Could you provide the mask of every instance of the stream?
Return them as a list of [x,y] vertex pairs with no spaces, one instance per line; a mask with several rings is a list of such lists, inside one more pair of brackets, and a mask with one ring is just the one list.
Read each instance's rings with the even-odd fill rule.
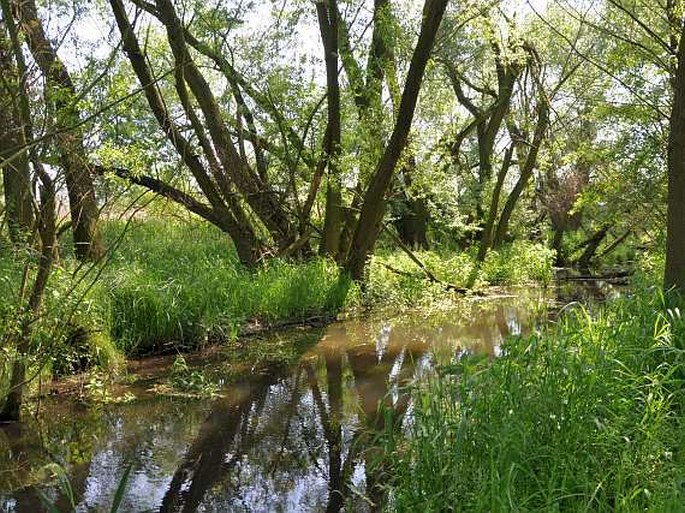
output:
[[[21,424],[0,428],[0,512],[47,512],[40,493],[51,499],[59,511],[108,511],[122,476],[130,465],[131,470],[120,511],[194,512],[199,511],[301,512],[312,511],[373,511],[383,500],[383,476],[377,464],[381,449],[374,446],[374,432],[390,428],[403,429],[411,419],[411,400],[406,385],[432,372],[440,364],[449,363],[465,351],[497,356],[503,337],[528,334],[553,318],[560,307],[571,301],[591,302],[608,294],[601,283],[586,285],[575,283],[546,288],[515,289],[494,297],[466,299],[446,309],[390,315],[375,314],[367,318],[338,322],[322,329],[296,330],[270,335],[306,347],[296,364],[259,373],[220,388],[220,397],[194,398],[162,395],[149,390],[150,383],[129,385],[135,399],[128,402],[88,406],[68,396],[50,396],[41,401],[39,412]],[[67,479],[54,479],[55,468],[63,468]]]

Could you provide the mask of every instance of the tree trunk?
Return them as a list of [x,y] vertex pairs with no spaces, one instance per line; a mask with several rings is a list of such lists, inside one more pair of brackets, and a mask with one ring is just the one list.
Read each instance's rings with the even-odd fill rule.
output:
[[70,75],[45,34],[42,23],[38,18],[35,0],[12,0],[20,22],[21,29],[27,38],[31,53],[46,80],[48,96],[55,108],[55,122],[53,128],[59,133],[55,136],[56,146],[65,175],[65,180],[68,191],[75,253],[80,260],[96,260],[102,257],[104,249],[101,235],[97,224],[99,215],[91,173],[83,142],[83,135],[80,129],[74,128],[80,121],[79,113],[75,106],[76,92]]
[[668,194],[667,227],[666,260],[664,278],[664,290],[671,290],[680,295],[685,295],[685,230],[682,225],[685,221],[685,24],[681,26],[680,40],[677,54],[678,60],[674,80],[674,91],[670,123],[670,130],[668,146]]
[[428,212],[425,200],[422,198],[415,199],[403,198],[400,201],[402,202],[401,209],[394,223],[401,241],[410,248],[417,249],[429,249],[427,233],[428,221]]
[[498,212],[500,195],[510,166],[514,148],[513,144],[507,148],[493,191],[487,219],[482,232],[479,250],[477,256],[477,262],[484,262],[488,250],[492,247],[494,233],[494,227]]
[[406,159],[406,163],[399,173],[398,187],[400,190],[397,198],[390,203],[394,211],[395,221],[394,223],[401,241],[407,246],[414,249],[429,249],[427,233],[429,215],[427,206],[424,198],[412,198],[408,192],[412,185],[412,175],[416,169],[416,159],[412,156]]
[[537,163],[537,157],[546,131],[549,124],[549,106],[543,92],[539,94],[538,113],[538,117],[532,143],[523,160],[524,150],[521,149],[522,141],[514,142],[519,146],[518,155],[519,160],[525,162],[520,168],[520,175],[506,202],[499,219],[493,243],[494,247],[498,247],[503,243],[507,233],[510,219],[516,205],[533,173],[535,167]]
[[554,233],[551,247],[555,252],[555,265],[558,267],[564,267],[566,264],[566,256],[563,250],[563,240],[565,229],[564,231],[563,227],[558,226],[554,228]]
[[577,259],[577,265],[581,270],[585,271],[589,270],[590,264],[596,253],[600,245],[607,235],[611,225],[605,224],[584,243],[585,249],[582,255]]
[[[14,244],[22,243],[33,229],[33,210],[30,171],[29,166],[29,153],[26,147],[24,127],[17,121],[21,119],[18,98],[25,87],[24,78],[19,76],[12,54],[12,47],[4,32],[5,27],[0,24],[0,74],[2,78],[0,82],[0,163],[7,161],[2,168],[2,172],[5,201],[5,209],[10,238]],[[14,154],[22,148],[26,148],[18,155]]]
[[425,70],[448,0],[425,0],[421,31],[411,61],[394,129],[384,153],[376,168],[366,192],[352,241],[349,255],[344,267],[353,279],[358,281],[362,279],[367,259],[374,246],[381,228],[382,219],[385,212],[385,195],[391,182],[397,163],[406,144]]
[[317,17],[322,41],[324,49],[327,81],[327,110],[328,120],[325,149],[328,173],[323,239],[320,252],[338,260],[340,253],[340,248],[342,225],[342,200],[339,164],[341,136],[340,90],[338,75],[338,64],[339,60],[338,49],[339,26],[337,0],[330,0],[326,3],[322,2],[316,2]]

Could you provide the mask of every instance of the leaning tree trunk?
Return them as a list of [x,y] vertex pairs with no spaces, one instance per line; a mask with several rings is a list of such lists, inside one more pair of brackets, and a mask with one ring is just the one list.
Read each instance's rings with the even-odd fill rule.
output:
[[497,179],[495,186],[493,190],[487,219],[482,232],[477,259],[478,262],[484,262],[488,251],[492,246],[494,234],[495,222],[497,217],[501,192],[510,167],[514,149],[513,144],[507,148]]
[[45,33],[41,22],[38,17],[35,0],[13,0],[13,6],[18,16],[22,31],[26,35],[31,53],[47,83],[48,97],[54,106],[55,122],[52,128],[56,132],[55,145],[60,156],[60,163],[64,170],[66,186],[68,190],[75,254],[80,260],[96,260],[102,257],[104,249],[101,236],[97,224],[99,214],[90,167],[86,157],[82,131],[76,127],[80,121],[79,113],[75,106],[76,92],[71,77]]
[[525,159],[521,169],[520,176],[505,203],[494,235],[493,246],[498,247],[503,243],[507,234],[511,217],[518,202],[528,182],[531,178],[535,167],[537,163],[537,157],[546,132],[549,125],[549,106],[543,92],[541,93],[538,108],[538,117],[532,143],[527,152],[520,150],[522,143],[518,143],[519,147],[518,156],[522,160],[525,152]]
[[602,242],[606,237],[611,227],[609,224],[605,224],[584,243],[585,249],[582,254],[578,259],[576,263],[579,268],[584,271],[588,271],[591,263],[594,258],[599,247]]
[[235,245],[240,261],[247,266],[254,266],[262,252],[261,244],[256,235],[252,226],[247,220],[241,206],[227,184],[223,173],[204,132],[199,125],[199,120],[194,116],[186,90],[183,74],[177,78],[177,88],[184,108],[189,114],[189,118],[212,169],[213,180],[194,148],[183,134],[180,128],[172,118],[157,87],[157,83],[139,43],[121,0],[109,0],[122,38],[123,48],[142,87],[148,104],[163,132],[193,176],[202,192],[209,202],[209,206],[153,177],[135,175],[125,170],[113,169],[115,173],[158,194],[178,203],[218,227],[230,236]]
[[685,231],[682,226],[685,221],[685,23],[681,28],[680,41],[677,55],[678,59],[674,82],[674,94],[670,122],[670,130],[668,148],[668,198],[666,260],[664,280],[664,289],[672,290],[681,295],[685,295]]
[[422,28],[411,61],[394,129],[384,153],[376,168],[366,192],[352,241],[349,255],[345,264],[345,269],[356,282],[362,280],[367,259],[374,246],[380,231],[385,208],[385,196],[391,183],[396,165],[406,145],[423,77],[448,0],[426,0],[423,11]]

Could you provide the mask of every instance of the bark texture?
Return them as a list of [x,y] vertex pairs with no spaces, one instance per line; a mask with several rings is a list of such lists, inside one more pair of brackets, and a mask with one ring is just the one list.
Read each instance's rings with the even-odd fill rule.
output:
[[317,2],[316,6],[318,22],[325,55],[325,60],[327,83],[327,109],[328,123],[326,137],[325,157],[328,171],[324,228],[321,252],[335,259],[339,258],[342,223],[342,202],[341,183],[339,166],[341,131],[340,89],[338,75],[338,67],[339,57],[338,50],[339,28],[338,8],[336,0],[330,0],[326,2]]
[[664,286],[666,290],[672,290],[680,295],[685,294],[685,24],[682,24],[680,34],[680,41],[677,54],[677,67],[674,79],[674,93],[670,123],[670,131],[668,145],[668,196],[666,261],[664,279]]
[[4,24],[0,22],[0,163],[4,163],[2,167],[2,173],[5,203],[5,214],[12,242],[16,244],[23,242],[32,230],[34,219],[29,162],[29,153],[26,147],[25,133],[20,118],[19,94],[25,86],[17,71],[10,42],[6,37]]
[[69,199],[75,254],[80,260],[96,260],[102,257],[104,249],[101,235],[98,228],[99,211],[97,206],[90,166],[86,154],[81,130],[75,127],[80,121],[79,112],[75,104],[77,97],[73,81],[67,69],[58,56],[56,50],[46,35],[41,21],[38,16],[35,0],[13,0],[13,8],[18,18],[21,30],[26,36],[31,53],[46,81],[47,87],[47,97],[54,107],[55,121],[52,128],[56,131],[55,144],[64,173]]

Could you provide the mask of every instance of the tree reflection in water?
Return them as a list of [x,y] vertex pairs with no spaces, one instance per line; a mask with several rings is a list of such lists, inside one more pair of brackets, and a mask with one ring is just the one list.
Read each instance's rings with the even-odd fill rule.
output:
[[[45,438],[48,453],[69,438],[91,439],[91,446],[78,461],[66,457],[80,510],[106,509],[125,464],[133,460],[134,468],[123,510],[175,512],[210,511],[379,511],[384,505],[384,475],[382,448],[376,444],[378,432],[404,428],[411,401],[406,385],[442,361],[453,359],[461,352],[496,354],[504,336],[526,333],[544,313],[536,306],[543,300],[538,296],[527,302],[517,298],[471,303],[462,309],[423,316],[414,315],[385,322],[376,319],[333,324],[292,369],[276,368],[223,390],[224,397],[212,401],[149,397],[128,405],[113,405],[85,422],[68,429],[46,422],[56,432]],[[14,485],[9,492],[0,485],[0,511],[38,511],[33,485],[21,491]],[[37,443],[36,439],[7,435],[13,442],[13,454],[22,453],[25,478],[50,459],[36,450],[21,450],[21,443]],[[311,331],[288,337],[288,343],[298,344],[298,337],[312,337]],[[8,452],[2,450],[0,468]],[[53,489],[52,496],[65,503]]]

